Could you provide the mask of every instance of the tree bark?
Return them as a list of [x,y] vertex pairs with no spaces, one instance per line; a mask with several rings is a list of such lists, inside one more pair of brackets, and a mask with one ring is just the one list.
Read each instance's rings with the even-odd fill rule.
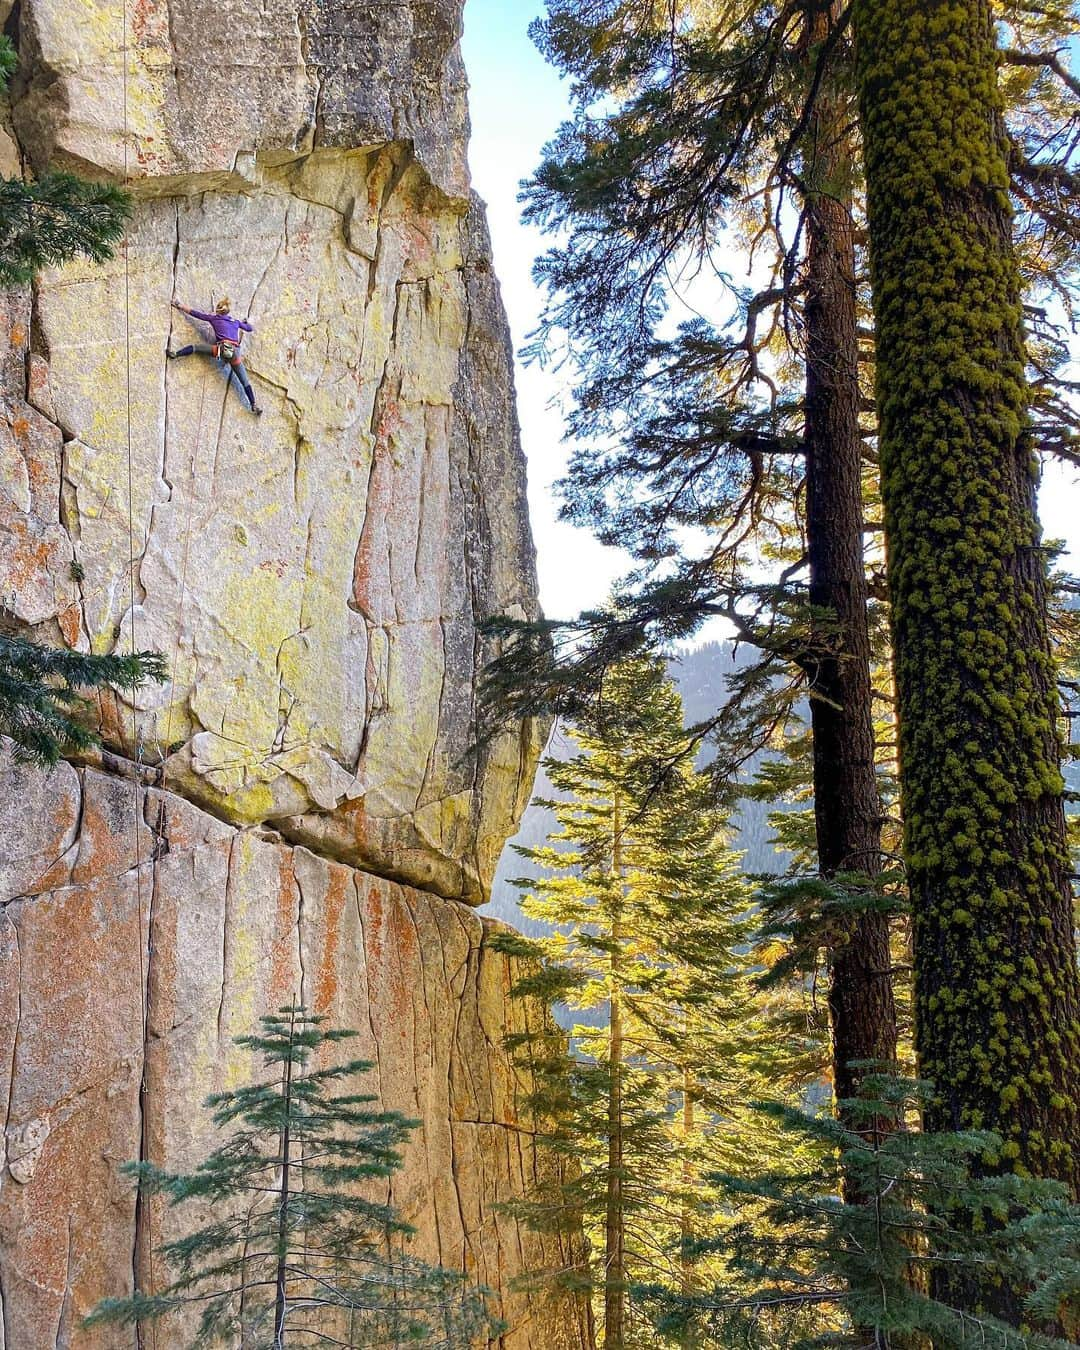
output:
[[1005,1139],[1001,1162],[1080,1187],[1080,1007],[1059,756],[1058,706],[1047,626],[1045,571],[1035,506],[1018,275],[1012,242],[1005,140],[998,98],[993,22],[989,0],[855,0],[859,92],[865,152],[872,278],[877,331],[877,402],[898,695],[906,859],[914,920],[917,1045],[923,1074],[937,1086],[930,1126],[993,1128]]
[[[682,1181],[685,1193],[688,1198],[693,1177],[688,1153],[695,1129],[694,1076],[688,1068],[684,1068],[682,1078],[682,1124],[681,1135],[684,1153],[682,1168]],[[688,1199],[683,1200],[680,1228],[682,1244],[680,1264],[681,1291],[687,1296],[691,1293],[694,1281],[694,1262],[689,1254],[688,1247],[694,1236],[694,1218]]]
[[[285,1120],[280,1139],[282,1166],[280,1188],[278,1223],[278,1255],[276,1275],[274,1327],[275,1331],[274,1350],[284,1350],[285,1323],[287,1307],[287,1255],[290,1172],[292,1057],[286,1060],[282,1088]],[[290,1050],[293,1045],[295,1019],[290,1015]]]
[[[623,1139],[622,1070],[623,1048],[622,1010],[619,988],[619,957],[618,946],[621,936],[619,916],[617,911],[612,922],[611,982],[609,1044],[608,1148],[605,1225],[604,1350],[623,1350],[625,1343],[626,1283],[625,1228],[623,1205]],[[612,877],[616,887],[621,887],[622,867],[621,812],[617,789],[613,803],[613,834]]]
[[[851,211],[854,147],[848,108],[826,89],[819,95],[808,133],[806,217],[806,514],[811,606],[830,617],[812,658],[803,662],[808,677],[813,741],[814,806],[819,866],[823,878],[851,871],[874,879],[881,871],[881,806],[875,768],[867,588],[863,549],[862,445],[860,436],[854,230]],[[856,1061],[896,1061],[897,1034],[890,951],[890,924],[886,915],[868,913],[855,917],[842,942],[833,949],[829,999],[834,1087],[837,1101],[855,1096],[859,1084]],[[823,10],[808,27],[812,44],[825,40],[833,16]]]

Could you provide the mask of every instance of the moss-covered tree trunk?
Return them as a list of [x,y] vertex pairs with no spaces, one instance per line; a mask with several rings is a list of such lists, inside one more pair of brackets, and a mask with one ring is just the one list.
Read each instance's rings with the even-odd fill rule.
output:
[[[825,878],[847,871],[874,877],[880,872],[881,808],[875,769],[867,589],[863,551],[862,443],[860,438],[854,232],[851,209],[853,143],[848,102],[829,90],[821,91],[808,131],[806,165],[806,515],[811,605],[828,617],[813,659],[804,662],[811,694],[815,819],[819,868]],[[883,914],[865,913],[854,920],[844,942],[833,950],[829,1001],[835,1093],[840,1100],[854,1096],[859,1078],[851,1063],[874,1060],[892,1063],[896,1057],[896,1015],[891,973],[889,921]],[[825,40],[835,15],[819,10],[807,28],[812,46]]]
[[1032,450],[1028,439],[1021,306],[1012,239],[1004,136],[998,101],[994,36],[989,0],[855,0],[859,92],[866,161],[883,484],[900,716],[901,778],[915,938],[917,1041],[922,1071],[940,1090],[931,1125],[991,1127],[1006,1136],[1005,1162],[1080,1187],[1080,1009],[1059,761],[1058,708],[1047,632],[1045,571],[1035,510]]

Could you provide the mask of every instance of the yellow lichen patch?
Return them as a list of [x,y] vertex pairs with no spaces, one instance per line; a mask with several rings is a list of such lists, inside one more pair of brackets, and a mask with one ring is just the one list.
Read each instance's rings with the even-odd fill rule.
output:
[[[481,551],[468,538],[482,522],[461,455],[462,354],[470,341],[488,342],[490,315],[469,310],[467,201],[440,192],[404,143],[294,156],[288,164],[261,150],[243,163],[244,192],[221,180],[161,177],[174,146],[154,143],[156,192],[138,195],[125,254],[103,268],[81,263],[40,278],[35,317],[48,352],[48,389],[67,438],[60,493],[83,578],[78,591],[93,650],[153,646],[171,663],[171,681],[137,695],[136,736],[149,763],[167,758],[187,793],[231,821],[248,822],[335,811],[366,791],[369,818],[382,822],[366,843],[370,861],[396,867],[389,853],[409,858],[409,873],[456,894],[460,852],[471,849],[470,825],[437,821],[430,804],[456,797],[493,834],[509,825],[518,796],[518,759],[512,746],[496,790],[475,793],[462,761],[443,682],[475,680],[470,601],[499,573],[492,595],[520,587],[516,532]],[[206,355],[166,361],[165,350],[207,338],[207,326],[169,308],[172,299],[203,309],[224,292],[255,327],[243,354],[265,415],[254,420],[236,383]],[[147,62],[158,79],[156,18],[147,13],[132,61]],[[132,750],[131,718],[124,712],[109,737]],[[152,116],[155,95],[148,84],[134,98],[137,117]],[[364,850],[345,838],[334,845],[351,857]]]

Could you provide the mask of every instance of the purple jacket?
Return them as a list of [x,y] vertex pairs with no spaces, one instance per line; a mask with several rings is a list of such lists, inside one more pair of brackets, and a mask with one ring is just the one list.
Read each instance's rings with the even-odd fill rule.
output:
[[211,324],[217,339],[237,344],[241,341],[241,332],[253,332],[253,326],[246,321],[237,319],[227,314],[206,313],[192,309],[187,311],[190,317]]

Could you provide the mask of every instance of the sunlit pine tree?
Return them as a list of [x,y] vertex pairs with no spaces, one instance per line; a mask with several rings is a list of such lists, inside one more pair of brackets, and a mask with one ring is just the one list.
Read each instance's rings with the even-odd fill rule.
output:
[[537,1079],[534,1104],[543,1123],[542,1142],[575,1163],[566,1180],[550,1184],[513,1208],[520,1217],[541,1228],[585,1226],[590,1255],[585,1267],[559,1274],[592,1294],[605,1350],[660,1344],[632,1297],[635,1285],[657,1281],[688,1289],[701,1275],[687,1258],[708,1207],[703,1172],[723,1152],[752,1156],[761,1139],[739,1134],[742,1108],[767,1073],[766,1052],[754,1036],[748,986],[739,951],[745,940],[749,898],[706,786],[694,773],[696,742],[684,731],[682,702],[658,659],[636,659],[611,668],[593,720],[572,732],[577,752],[568,762],[549,761],[546,768],[560,798],[550,803],[559,827],[544,847],[522,852],[543,874],[525,883],[524,913],[552,928],[550,938],[507,940],[507,946],[533,960],[515,992],[563,1003],[574,1021],[569,1059],[562,1036],[542,1027],[520,1035],[511,1042]]

